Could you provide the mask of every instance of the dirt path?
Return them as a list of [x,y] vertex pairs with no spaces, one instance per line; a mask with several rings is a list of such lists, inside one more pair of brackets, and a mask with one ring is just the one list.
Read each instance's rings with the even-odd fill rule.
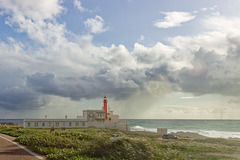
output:
[[44,158],[34,153],[27,149],[23,146],[18,144],[18,143],[12,141],[16,138],[13,137],[1,134],[0,135],[0,160],[40,160],[38,159],[44,160]]

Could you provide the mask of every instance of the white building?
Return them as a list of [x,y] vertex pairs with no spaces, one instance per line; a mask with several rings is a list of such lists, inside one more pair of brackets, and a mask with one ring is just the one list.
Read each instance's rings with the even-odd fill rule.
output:
[[78,115],[76,119],[68,119],[66,115],[64,119],[48,119],[46,115],[44,119],[24,119],[24,128],[49,128],[53,127],[58,128],[88,128],[86,127],[93,128],[115,128],[124,131],[128,131],[130,130],[129,123],[128,121],[120,120],[119,119],[119,115],[115,115],[114,116],[113,111],[107,111],[107,98],[105,95],[104,100],[104,106],[102,110],[83,110],[83,116],[79,116]]

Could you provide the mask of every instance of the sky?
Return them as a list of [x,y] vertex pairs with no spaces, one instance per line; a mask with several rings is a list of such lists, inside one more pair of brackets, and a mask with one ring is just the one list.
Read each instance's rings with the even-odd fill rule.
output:
[[72,119],[81,114],[84,109],[101,109],[103,105],[103,97],[107,95],[110,108],[123,119],[240,119],[240,10],[240,0],[203,0],[199,1],[187,0],[175,0],[169,1],[159,0],[35,0],[0,0],[0,119],[7,118],[42,118],[46,115],[50,118],[62,118],[66,115]]

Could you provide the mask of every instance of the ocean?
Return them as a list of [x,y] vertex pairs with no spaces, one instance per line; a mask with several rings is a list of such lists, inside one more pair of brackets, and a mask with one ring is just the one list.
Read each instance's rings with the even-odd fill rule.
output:
[[130,129],[134,131],[148,131],[157,132],[157,128],[166,128],[168,129],[168,133],[175,132],[183,131],[184,132],[191,132],[200,134],[208,137],[217,138],[240,138],[240,120],[184,120],[180,119],[174,120],[152,119],[146,120],[148,119],[127,119],[130,123]]
[[[191,132],[200,134],[208,137],[219,138],[240,138],[240,120],[183,120],[181,119],[177,120],[155,119],[125,119],[123,120],[128,120],[130,123],[130,129],[133,131],[148,131],[157,132],[157,128],[166,128],[168,129],[168,133],[175,132],[183,131],[184,132]],[[15,122],[21,125],[23,125],[23,119],[0,119],[0,122]]]

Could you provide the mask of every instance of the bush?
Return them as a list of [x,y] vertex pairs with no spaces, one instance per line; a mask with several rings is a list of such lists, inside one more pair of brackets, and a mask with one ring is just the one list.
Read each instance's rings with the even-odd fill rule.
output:
[[87,134],[84,134],[76,132],[54,132],[54,135],[57,136],[63,137],[65,138],[69,138],[73,140],[93,140],[94,138],[94,137]]
[[[195,140],[189,139],[167,140],[163,140],[153,137],[134,135],[129,135],[118,131],[122,138],[111,141],[110,138],[112,134],[116,134],[116,130],[98,129],[68,129],[65,131],[58,129],[50,133],[48,129],[25,129],[17,127],[8,127],[10,128],[0,127],[0,133],[2,133],[18,137],[16,140],[26,145],[35,151],[42,154],[46,155],[48,159],[63,160],[77,160],[118,159],[137,159],[141,160],[145,159],[174,160],[197,159],[235,159],[228,153],[239,153],[239,142],[230,140],[220,139],[211,139]],[[205,154],[209,152],[209,156]],[[229,157],[225,157],[226,153]],[[217,152],[218,155],[213,155]]]
[[78,144],[72,140],[71,139],[57,136],[54,135],[49,133],[37,133],[29,135],[24,135],[20,136],[15,140],[19,142],[22,144],[32,147],[37,146],[48,147],[65,148],[77,148],[78,146]]
[[144,159],[152,159],[154,155],[153,154],[153,149],[147,141],[136,138],[122,138],[112,141],[108,139],[104,138],[99,138],[96,142],[91,145],[86,154],[91,157],[95,157],[102,158],[104,157],[108,159],[129,159],[131,156],[131,159],[139,159],[137,160]]
[[17,137],[23,135],[27,135],[31,134],[36,133],[36,131],[30,130],[26,130],[18,128],[1,128],[0,131],[0,133],[6,134],[12,136]]

